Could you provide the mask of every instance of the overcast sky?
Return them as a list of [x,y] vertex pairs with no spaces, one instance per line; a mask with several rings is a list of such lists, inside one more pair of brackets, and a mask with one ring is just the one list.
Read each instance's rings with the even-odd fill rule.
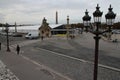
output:
[[95,8],[98,3],[100,7],[101,12],[102,11],[103,11],[103,15],[102,18],[104,22],[105,18],[104,15],[108,12],[108,8],[110,4],[112,5],[114,13],[118,14],[117,15],[116,20],[117,22],[120,21],[120,1],[118,0],[0,0],[0,22],[6,23],[7,22],[11,24],[15,23],[16,21],[19,24],[31,23],[35,24],[37,23],[41,24],[43,17],[45,17],[46,18],[48,23],[55,23],[55,15],[56,11],[58,11],[59,23],[64,23],[65,25],[67,16],[68,14],[70,18],[70,23],[78,23],[82,22],[82,18],[84,15],[85,10],[88,9],[89,13],[90,16],[93,17],[92,14],[96,9]]

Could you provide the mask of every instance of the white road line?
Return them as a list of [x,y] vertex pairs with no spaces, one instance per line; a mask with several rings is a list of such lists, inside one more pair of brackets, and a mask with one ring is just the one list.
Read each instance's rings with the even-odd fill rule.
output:
[[[38,48],[40,49],[48,51],[53,53],[57,55],[63,56],[69,58],[83,62],[85,62],[89,63],[94,64],[93,62],[82,59],[77,58],[70,56],[62,54],[48,50],[42,48]],[[120,72],[120,69],[118,68],[111,67],[106,65],[100,64],[97,65],[100,67],[101,67],[109,69]],[[38,40],[34,40],[36,41],[32,41],[26,42],[28,41],[20,43],[22,46],[27,45],[28,43],[32,43],[40,41]],[[13,46],[12,44],[11,46]],[[22,45],[22,44],[23,44],[24,45]],[[14,46],[15,46],[15,45],[14,44]]]
[[[61,73],[56,72],[56,71],[46,66],[36,62],[37,61],[31,60],[30,58],[26,57],[21,54],[20,54],[22,58],[23,57],[25,59],[29,61],[42,68],[42,69],[45,69],[47,70],[50,71],[53,77],[53,79],[55,79],[55,75],[54,74],[55,74],[67,80],[73,80],[68,77],[61,74]],[[14,50],[12,50],[13,53],[15,53],[15,51]],[[21,51],[21,53],[24,53],[24,51]],[[53,74],[53,73],[55,73]]]
[[[91,61],[89,61],[82,59],[77,58],[70,56],[66,55],[55,52],[48,50],[47,49],[39,48],[40,49],[50,52],[54,54],[59,55],[64,57],[69,58],[83,62],[90,63],[91,64],[95,64]],[[97,65],[100,67],[101,67],[109,69],[120,72],[120,69],[118,68],[111,67],[106,65],[100,64]]]
[[106,68],[116,71],[120,72],[120,69],[108,66],[100,64],[97,65],[104,68]]
[[[41,69],[45,69],[51,72],[52,75],[55,80],[55,77],[54,74],[58,74],[57,75],[59,76],[66,79],[67,80],[73,80],[69,78],[70,77],[65,76],[60,73],[59,73],[52,69],[44,65],[40,64],[33,60],[32,60],[29,58],[22,55],[21,55],[23,58],[35,64],[35,65],[39,65],[38,66],[43,68]],[[52,73],[55,73],[53,74]]]

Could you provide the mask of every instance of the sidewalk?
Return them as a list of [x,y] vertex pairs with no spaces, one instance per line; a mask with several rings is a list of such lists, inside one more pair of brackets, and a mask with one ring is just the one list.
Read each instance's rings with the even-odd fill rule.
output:
[[5,66],[1,60],[0,62],[0,80],[20,80],[9,70],[6,66],[6,64]]
[[[10,71],[12,70],[8,69],[6,65],[0,60],[0,80],[20,80]],[[0,50],[0,57],[1,55],[3,52],[4,51]],[[1,47],[3,48],[3,44]]]

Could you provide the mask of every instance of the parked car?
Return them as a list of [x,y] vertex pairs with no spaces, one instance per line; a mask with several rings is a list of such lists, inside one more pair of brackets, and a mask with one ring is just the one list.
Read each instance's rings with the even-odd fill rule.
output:
[[21,37],[24,36],[20,33],[13,33],[12,36],[15,37]]
[[[2,35],[6,36],[8,34],[5,32],[0,32],[0,35]],[[9,31],[8,35],[11,36],[14,34],[10,32]]]
[[112,30],[112,33],[115,34],[120,34],[120,30]]

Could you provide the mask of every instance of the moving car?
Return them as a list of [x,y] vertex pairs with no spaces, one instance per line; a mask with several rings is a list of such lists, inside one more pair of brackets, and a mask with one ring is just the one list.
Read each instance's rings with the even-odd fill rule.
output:
[[39,38],[39,33],[37,32],[29,32],[26,36],[25,34],[25,38],[28,39],[35,39]]

